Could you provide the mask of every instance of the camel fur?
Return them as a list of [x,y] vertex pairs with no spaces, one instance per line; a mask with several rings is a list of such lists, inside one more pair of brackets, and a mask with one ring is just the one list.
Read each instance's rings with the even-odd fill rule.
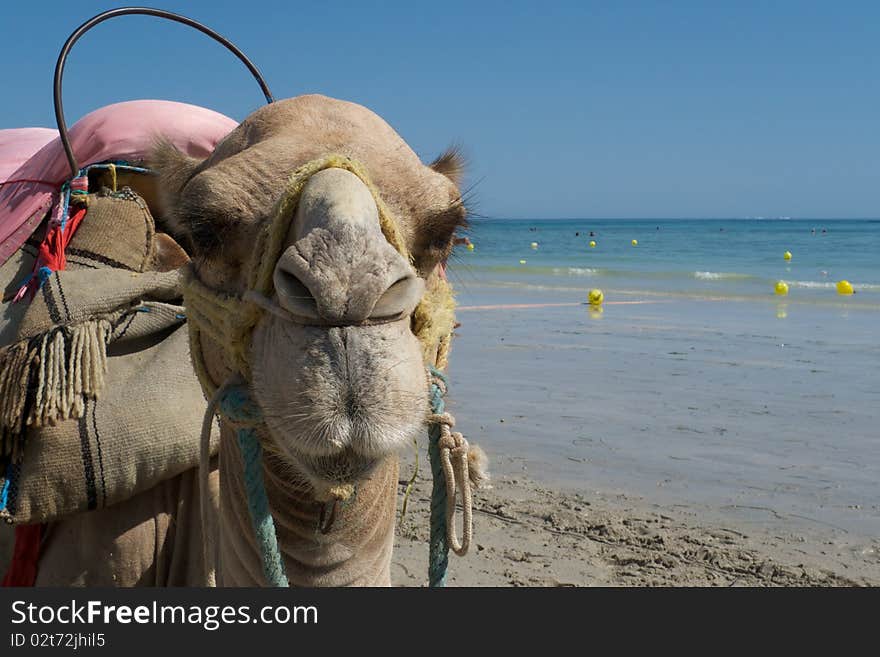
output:
[[[296,170],[333,153],[359,164],[361,176],[333,166],[315,172],[303,186],[271,270],[272,285],[264,300],[271,312],[262,312],[240,354],[245,367],[237,367],[218,335],[203,334],[191,347],[206,393],[242,373],[266,420],[257,433],[264,450],[263,473],[282,555],[291,586],[389,585],[398,475],[397,452],[425,433],[428,411],[426,365],[445,367],[455,307],[442,270],[457,231],[467,224],[459,184],[462,166],[455,155],[447,152],[432,165],[425,164],[383,119],[360,105],[314,95],[279,101],[257,110],[228,135],[205,160],[188,156],[160,141],[148,165],[158,173],[158,186],[146,192],[157,221],[168,234],[158,246],[176,266],[189,256],[188,273],[209,289],[243,299],[250,290],[249,274],[263,254],[253,252],[261,233],[272,220]],[[192,467],[110,506],[53,520],[42,550],[39,585],[200,585],[209,581],[199,547],[205,538],[216,552],[217,584],[233,586],[265,585],[243,493],[241,458],[234,437],[235,426],[222,416],[208,491],[201,491]],[[201,495],[207,495],[218,523],[204,530],[197,512]],[[380,225],[383,211],[393,218],[400,242],[395,249]],[[325,534],[318,528],[331,503],[337,515]],[[470,461],[483,469],[485,456],[474,450]]]

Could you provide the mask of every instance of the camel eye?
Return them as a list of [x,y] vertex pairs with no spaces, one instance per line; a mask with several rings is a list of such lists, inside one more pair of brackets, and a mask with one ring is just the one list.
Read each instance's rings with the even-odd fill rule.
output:
[[467,227],[467,212],[461,203],[457,202],[445,210],[429,214],[421,219],[418,225],[418,231],[414,253],[415,265],[421,275],[426,276],[431,273],[436,265],[450,255],[454,235],[457,230]]

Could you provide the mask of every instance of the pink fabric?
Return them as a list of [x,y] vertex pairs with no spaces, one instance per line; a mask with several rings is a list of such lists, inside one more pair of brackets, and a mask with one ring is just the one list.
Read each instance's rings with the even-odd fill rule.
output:
[[[79,167],[110,160],[142,161],[158,136],[166,138],[180,150],[194,157],[205,157],[212,152],[217,143],[238,125],[233,119],[205,108],[169,101],[142,100],[119,103],[101,108],[85,116],[69,129],[70,139]],[[59,195],[60,187],[72,174],[57,131],[43,128],[0,130],[0,266],[21,247]]]
[[58,136],[58,132],[54,129],[44,128],[23,128],[21,129],[12,129],[0,130],[0,183],[13,179],[13,174],[44,146]]

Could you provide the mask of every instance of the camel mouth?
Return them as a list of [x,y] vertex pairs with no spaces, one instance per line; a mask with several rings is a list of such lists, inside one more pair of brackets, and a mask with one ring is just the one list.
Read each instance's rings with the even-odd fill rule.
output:
[[296,459],[303,472],[315,488],[322,489],[343,485],[354,484],[367,477],[374,471],[381,458],[366,456],[358,453],[349,447],[335,454],[320,456],[311,456],[297,455]]

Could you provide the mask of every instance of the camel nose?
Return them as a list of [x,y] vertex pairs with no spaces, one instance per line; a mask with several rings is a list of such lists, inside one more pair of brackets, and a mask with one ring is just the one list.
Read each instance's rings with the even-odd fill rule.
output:
[[359,324],[371,320],[387,320],[410,315],[424,292],[424,284],[407,261],[387,241],[380,228],[376,203],[369,189],[358,177],[346,170],[331,168],[314,174],[303,189],[288,237],[289,244],[277,262],[273,278],[279,304],[290,313],[304,320],[337,325]]

